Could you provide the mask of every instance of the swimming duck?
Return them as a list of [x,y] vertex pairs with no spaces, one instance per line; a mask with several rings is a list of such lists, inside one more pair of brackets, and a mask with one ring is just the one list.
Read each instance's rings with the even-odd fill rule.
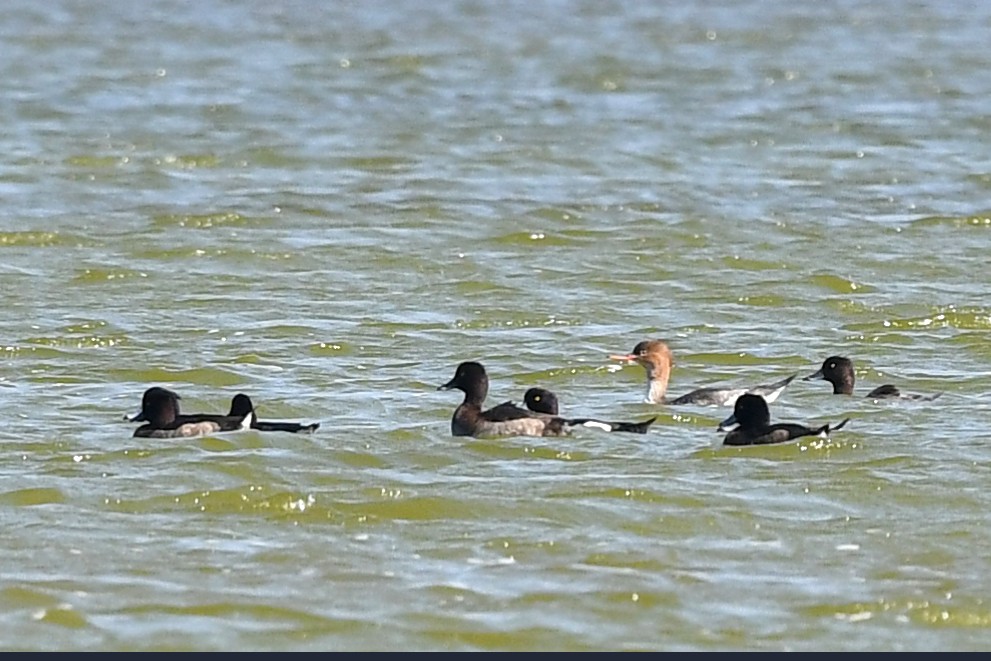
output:
[[[854,391],[855,375],[852,361],[848,358],[841,356],[829,356],[823,363],[819,370],[803,378],[804,381],[820,379],[828,381],[833,387],[833,394],[852,395]],[[902,393],[895,385],[886,384],[876,388],[867,394],[866,398],[877,400],[882,399],[907,399],[925,401],[934,400],[942,394],[925,395],[912,393]]]
[[198,436],[211,433],[249,429],[254,418],[254,413],[249,411],[246,415],[232,416],[205,414],[180,414],[179,407],[180,395],[170,390],[158,386],[147,389],[143,395],[141,411],[129,420],[146,423],[135,430],[133,437],[146,437],[165,438]]
[[793,375],[775,383],[747,388],[730,388],[708,387],[697,389],[671,400],[665,398],[672,367],[674,363],[672,353],[666,343],[661,340],[646,340],[638,343],[630,354],[610,355],[609,359],[638,363],[645,368],[647,375],[647,387],[646,402],[656,404],[663,403],[673,405],[689,404],[703,406],[732,406],[743,393],[753,393],[763,396],[767,402],[774,402],[797,375]]
[[[320,423],[305,424],[293,422],[261,421],[256,416],[252,416],[251,428],[260,431],[281,431],[295,433],[312,433],[320,427]],[[249,396],[240,392],[232,398],[231,407],[228,415],[234,417],[243,417],[254,412],[254,406]]]
[[[509,401],[486,410],[482,408],[488,392],[488,377],[484,368],[479,362],[470,361],[459,364],[453,379],[437,388],[443,390],[458,389],[464,393],[464,401],[455,409],[451,422],[451,431],[453,436],[561,436],[570,433],[575,426],[586,426],[587,420],[571,420],[558,416],[526,410]],[[609,425],[608,431],[634,431],[612,427],[610,423],[598,422],[599,429]],[[640,423],[643,434],[656,418]]]
[[[559,406],[556,394],[546,389],[535,387],[527,389],[524,395],[524,404],[528,410],[549,415],[559,415]],[[656,417],[643,422],[607,422],[594,419],[583,419],[571,420],[576,424],[588,427],[604,429],[606,431],[621,431],[635,433],[645,433],[649,427],[656,419]]]
[[532,387],[527,390],[524,395],[524,403],[526,407],[532,411],[552,415],[559,415],[559,406],[557,396],[552,392],[542,388]]
[[781,443],[805,436],[813,436],[828,437],[829,433],[842,429],[849,421],[848,417],[834,427],[828,424],[815,428],[793,423],[780,423],[771,425],[769,409],[766,400],[758,395],[745,393],[735,401],[733,415],[722,421],[717,431],[729,431],[722,444],[734,446]]

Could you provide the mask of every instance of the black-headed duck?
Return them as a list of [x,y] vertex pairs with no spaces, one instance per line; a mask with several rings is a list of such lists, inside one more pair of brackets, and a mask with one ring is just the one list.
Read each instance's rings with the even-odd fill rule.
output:
[[816,436],[827,437],[829,433],[842,429],[849,421],[849,417],[835,426],[827,424],[814,429],[800,424],[786,423],[770,424],[770,413],[766,400],[758,395],[746,393],[738,398],[734,405],[734,413],[719,424],[718,431],[729,431],[723,440],[723,445],[738,446],[781,443],[805,436]]
[[[294,422],[268,421],[258,420],[257,416],[253,416],[251,428],[258,431],[280,431],[294,433],[313,433],[320,427],[320,423],[313,423],[305,424]],[[239,392],[232,399],[231,406],[228,416],[243,417],[254,412],[254,404],[248,395]]]
[[[539,413],[556,416],[560,415],[558,398],[555,393],[544,388],[532,387],[527,390],[524,395],[524,403],[527,409]],[[608,431],[618,431],[634,433],[645,433],[650,426],[656,419],[656,417],[642,422],[621,422],[603,421],[595,419],[573,419],[572,423],[592,428],[598,428]]]
[[170,390],[158,386],[147,389],[143,395],[141,412],[129,419],[134,422],[143,422],[147,423],[135,429],[133,436],[161,438],[188,437],[220,432],[244,430],[250,429],[254,416],[253,412],[239,416],[204,414],[181,414],[179,407],[180,395]]
[[[853,364],[849,358],[841,356],[829,356],[822,364],[819,370],[803,378],[804,381],[821,379],[831,383],[833,387],[833,394],[854,395],[855,376]],[[932,401],[943,393],[928,395],[901,392],[895,385],[885,384],[874,389],[867,394],[866,398],[875,400],[886,399],[907,399],[923,401]]]
[[[437,389],[442,390],[458,389],[464,393],[464,400],[455,410],[451,420],[451,431],[453,436],[561,436],[570,433],[574,427],[584,426],[587,421],[567,419],[559,416],[536,412],[522,408],[511,402],[505,402],[489,409],[483,410],[484,401],[488,393],[488,378],[484,368],[479,362],[469,361],[459,365],[453,378]],[[644,432],[654,420],[640,423]],[[628,430],[611,428],[607,431],[630,431]]]

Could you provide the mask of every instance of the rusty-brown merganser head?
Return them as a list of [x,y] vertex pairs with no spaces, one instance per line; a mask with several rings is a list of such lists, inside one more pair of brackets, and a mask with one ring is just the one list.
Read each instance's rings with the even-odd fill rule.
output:
[[646,402],[651,403],[664,403],[670,377],[671,369],[674,364],[673,355],[666,342],[657,339],[640,341],[629,354],[609,355],[610,359],[639,364],[645,368],[647,375],[647,381]]

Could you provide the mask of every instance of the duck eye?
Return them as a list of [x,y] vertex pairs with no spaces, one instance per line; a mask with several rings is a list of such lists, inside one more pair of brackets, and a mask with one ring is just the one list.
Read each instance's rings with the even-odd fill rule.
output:
[[835,368],[836,366],[835,362],[831,363],[830,362],[829,368]]

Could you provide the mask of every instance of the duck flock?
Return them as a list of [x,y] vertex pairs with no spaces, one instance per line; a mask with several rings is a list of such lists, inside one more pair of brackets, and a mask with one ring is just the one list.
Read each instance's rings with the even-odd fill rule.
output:
[[[732,446],[775,444],[807,436],[827,437],[830,433],[842,429],[850,420],[845,419],[838,423],[808,426],[797,423],[771,423],[769,407],[798,376],[794,374],[772,383],[746,387],[703,387],[674,398],[667,398],[667,390],[674,361],[670,348],[662,339],[640,341],[629,354],[611,354],[610,359],[642,365],[647,377],[645,402],[655,404],[709,406],[733,406],[733,413],[719,424],[718,431],[726,433],[722,444]],[[489,385],[486,370],[480,362],[468,361],[458,365],[454,376],[437,390],[457,389],[464,393],[464,400],[455,410],[451,420],[451,433],[455,436],[562,436],[582,427],[611,432],[646,433],[657,416],[638,422],[614,421],[562,415],[556,394],[543,388],[530,388],[524,395],[524,408],[509,400],[486,410],[484,405]],[[180,396],[173,391],[155,385],[144,392],[140,413],[125,416],[128,421],[144,423],[134,431],[136,437],[187,437],[213,433],[243,430],[314,433],[321,424],[258,420],[251,398],[243,393],[235,394],[227,414],[185,414],[180,412]],[[824,380],[833,385],[833,394],[854,395],[855,378],[852,360],[841,356],[832,356],[825,359],[820,368],[802,380]],[[933,400],[941,394],[902,393],[895,385],[886,384],[871,390],[865,397],[875,400],[888,399]]]

